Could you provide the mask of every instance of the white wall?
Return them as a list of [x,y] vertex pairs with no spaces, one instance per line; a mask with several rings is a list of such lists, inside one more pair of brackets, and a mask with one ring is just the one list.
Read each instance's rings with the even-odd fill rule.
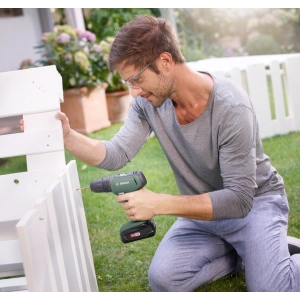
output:
[[39,44],[43,32],[42,31],[39,18],[38,9],[36,8],[23,8],[23,16],[0,18],[0,72],[2,72],[18,70],[22,61],[27,59],[36,60],[38,56],[34,47]]

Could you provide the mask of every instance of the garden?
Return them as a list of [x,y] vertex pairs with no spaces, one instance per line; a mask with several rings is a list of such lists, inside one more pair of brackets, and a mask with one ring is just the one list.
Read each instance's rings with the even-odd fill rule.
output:
[[[183,52],[189,61],[212,57],[300,52],[300,47],[297,29],[300,23],[296,17],[300,15],[299,9],[275,9],[270,13],[265,11],[255,12],[249,10],[247,18],[242,13],[235,15],[229,11],[225,18],[221,18],[222,10],[203,9],[194,12],[187,9],[173,9],[177,19],[177,29]],[[118,229],[129,220],[119,204],[115,202],[115,195],[111,193],[95,194],[87,190],[82,192],[98,285],[100,292],[150,292],[147,276],[148,268],[157,246],[176,218],[172,216],[158,216],[154,218],[157,227],[156,236],[127,244],[121,242]],[[113,12],[108,9],[94,9],[86,17],[87,30],[83,32],[77,31],[64,24],[62,11],[62,23],[57,25],[56,33],[43,35],[42,44],[36,48],[44,54],[36,64],[40,66],[55,64],[63,79],[64,89],[90,87],[107,84],[106,91],[111,92],[124,89],[117,74],[109,72],[106,62],[114,32],[134,14],[145,12],[144,10],[124,9],[117,9]],[[300,237],[300,187],[299,182],[300,159],[300,132],[292,132],[285,135],[278,135],[271,138],[263,139],[264,150],[270,157],[272,163],[284,179],[290,207],[288,235]],[[116,173],[141,170],[147,178],[147,188],[159,193],[177,194],[178,192],[172,171],[156,137],[154,135],[129,164]],[[247,292],[244,274],[238,274],[225,277],[200,288],[195,292]],[[110,172],[89,166],[72,156],[69,152],[65,150],[66,162],[76,160],[81,187],[88,186],[94,179],[112,175]],[[26,171],[26,157],[14,157],[2,160],[0,175]],[[101,140],[108,140],[116,134],[124,122],[114,122],[103,128],[86,133],[90,137]],[[227,38],[229,30],[232,36],[238,36],[240,39]],[[232,26],[233,20],[238,21],[239,26]],[[160,14],[156,11],[147,11],[147,13]],[[269,19],[261,18],[263,12]],[[283,34],[289,29],[289,36]],[[256,45],[262,45],[258,50]]]

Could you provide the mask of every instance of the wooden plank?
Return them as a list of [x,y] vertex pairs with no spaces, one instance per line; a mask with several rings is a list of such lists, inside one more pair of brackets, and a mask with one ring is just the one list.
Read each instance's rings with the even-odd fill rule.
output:
[[30,85],[34,82],[39,86],[51,86],[59,84],[62,82],[61,76],[58,72],[55,65],[41,67],[26,69],[19,70],[4,72],[0,72],[0,78],[1,88],[3,89],[5,88],[10,89],[14,87],[20,85],[18,84]]
[[27,282],[26,277],[17,277],[19,278],[14,278],[4,279],[0,280],[0,292],[9,292],[24,291],[28,291],[27,288]]
[[60,110],[58,109],[47,112],[45,112],[30,114],[24,114],[23,119],[24,119],[25,127],[25,132],[40,130],[44,129],[45,130],[50,128],[55,129],[62,129],[61,122],[58,118],[56,113]]
[[24,268],[27,282],[28,290],[38,292],[44,292],[57,291],[56,287],[52,285],[54,280],[50,278],[51,274],[48,267],[52,264],[48,264],[47,255],[50,252],[45,243],[44,237],[46,236],[46,228],[47,220],[40,219],[36,209],[30,209],[18,223],[16,226],[22,255]]
[[280,63],[277,61],[272,61],[270,64],[270,70],[272,86],[274,103],[275,107],[276,118],[273,122],[274,134],[285,134],[291,131],[292,131],[292,120],[291,118],[286,116],[285,109],[284,98],[284,94],[282,84],[282,79],[280,67]]
[[59,266],[59,259],[57,258],[57,254],[55,244],[55,239],[53,236],[51,221],[49,218],[48,207],[47,202],[45,197],[41,197],[35,202],[34,207],[37,209],[39,218],[41,220],[45,220],[44,227],[44,234],[42,238],[45,245],[46,262],[50,278],[51,286],[55,291],[63,291],[63,288],[61,278],[61,274],[60,270],[61,266]]
[[59,151],[64,149],[63,144],[62,129],[50,129],[31,132],[25,133],[18,133],[0,136],[0,142],[1,146],[0,151],[0,158],[19,156],[30,154],[35,154]]
[[57,71],[55,66],[48,66],[46,67],[34,68],[30,69],[7,72],[0,73],[0,90],[2,91],[0,97],[0,118],[3,117],[19,115],[42,112],[60,109],[60,102],[63,102],[63,92],[61,75]]
[[239,68],[233,68],[235,69],[231,69],[229,73],[230,73],[230,79],[234,81],[236,83],[241,87],[243,88],[244,87],[241,71]]
[[261,138],[265,138],[273,136],[273,129],[271,115],[270,105],[265,67],[264,64],[256,64],[254,65],[250,65],[246,67],[247,81],[250,98],[254,106],[256,112],[257,118],[259,125],[259,129]]
[[53,234],[54,236],[58,235],[59,241],[61,248],[63,262],[65,266],[65,274],[67,279],[68,285],[69,290],[73,292],[83,292],[82,278],[80,275],[79,266],[79,262],[82,260],[77,256],[76,249],[74,239],[74,234],[70,218],[69,210],[65,188],[61,181],[56,181],[45,193],[48,202],[47,203],[51,208],[48,207],[49,211],[53,213],[49,215],[49,222],[53,223]]
[[299,131],[300,129],[300,117],[299,119],[300,111],[300,103],[299,99],[300,91],[300,86],[299,82],[300,74],[300,57],[291,57],[286,59],[285,63],[285,67],[287,82],[287,87],[286,85],[287,90],[289,107],[289,111],[294,121],[294,126],[295,130]]
[[65,154],[65,150],[61,150],[59,151],[47,153],[43,153],[31,155],[27,155],[26,157],[27,165],[27,170],[30,171],[45,170],[43,171],[47,172],[47,169],[56,168],[62,168],[66,165]]
[[[46,213],[46,218],[50,225],[48,229],[50,235],[51,230],[51,243],[52,245],[51,250],[51,254],[53,258],[54,268],[56,276],[60,280],[56,280],[58,287],[58,291],[70,291],[67,276],[64,253],[63,254],[62,243],[60,237],[60,231],[65,229],[58,227],[58,215],[55,207],[54,202],[59,201],[63,201],[62,189],[59,181],[53,181],[53,183],[46,189],[45,194],[45,201],[44,210]],[[65,236],[64,234],[61,235]]]
[[77,237],[80,239],[79,243],[80,256],[85,260],[85,265],[83,269],[85,278],[86,286],[87,291],[91,291],[94,292],[98,291],[98,288],[95,271],[89,236],[87,223],[86,219],[85,214],[81,191],[76,189],[80,186],[76,163],[74,159],[67,164],[66,169],[67,181],[69,194],[71,206],[73,212],[75,224],[75,229]]

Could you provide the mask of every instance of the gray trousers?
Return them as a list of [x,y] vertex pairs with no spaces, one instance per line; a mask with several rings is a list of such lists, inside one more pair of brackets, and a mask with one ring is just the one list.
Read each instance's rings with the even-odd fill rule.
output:
[[238,257],[242,259],[244,268],[247,288],[248,292],[255,292],[300,291],[300,254],[296,254],[290,257],[287,242],[287,224],[289,208],[286,195],[263,195],[255,198],[252,210],[245,218],[216,221],[202,221],[180,218],[174,223],[161,242],[154,256],[149,269],[148,278],[152,291],[189,292],[201,286],[233,272],[237,269]]

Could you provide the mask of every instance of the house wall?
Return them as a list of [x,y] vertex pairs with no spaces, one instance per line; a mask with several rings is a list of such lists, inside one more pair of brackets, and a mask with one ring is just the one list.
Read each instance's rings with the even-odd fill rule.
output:
[[27,59],[36,60],[38,56],[34,47],[39,44],[43,32],[41,26],[38,9],[36,8],[23,8],[23,15],[15,17],[6,17],[0,18],[0,72],[2,72],[18,70],[22,61]]

